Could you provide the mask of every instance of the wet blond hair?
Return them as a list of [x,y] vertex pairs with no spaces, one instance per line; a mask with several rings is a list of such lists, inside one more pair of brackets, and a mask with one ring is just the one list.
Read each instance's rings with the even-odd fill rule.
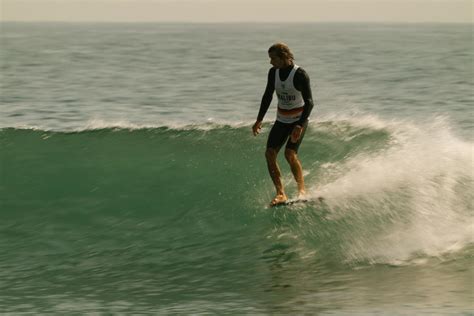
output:
[[273,44],[268,50],[268,53],[272,53],[276,54],[279,58],[287,60],[293,62],[294,58],[294,56],[287,44],[281,42]]

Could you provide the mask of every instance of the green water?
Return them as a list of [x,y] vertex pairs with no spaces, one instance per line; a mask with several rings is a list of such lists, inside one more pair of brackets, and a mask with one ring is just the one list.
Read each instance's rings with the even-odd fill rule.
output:
[[[440,314],[469,312],[472,300],[472,237],[470,229],[472,175],[455,170],[420,171],[418,175],[398,175],[379,183],[379,191],[361,192],[343,197],[330,186],[342,180],[340,172],[363,156],[364,165],[375,166],[380,156],[389,155],[400,169],[404,164],[391,150],[403,151],[407,145],[399,144],[390,127],[380,128],[357,126],[347,121],[328,121],[310,126],[301,158],[308,166],[307,183],[313,196],[324,195],[325,201],[312,200],[304,205],[272,209],[266,206],[273,192],[261,158],[265,138],[252,138],[249,127],[207,126],[184,129],[104,129],[70,133],[9,129],[2,130],[1,241],[1,305],[4,312],[46,314],[103,312],[122,313],[191,314],[195,313],[260,315],[304,313],[339,314],[398,314],[411,313]],[[432,195],[426,204],[419,201],[425,190],[434,190],[452,199],[447,209],[441,198]],[[287,171],[285,178],[290,193],[296,190]],[[460,163],[466,163],[461,152],[450,157]],[[446,181],[456,181],[452,187],[446,187]],[[437,234],[452,236],[438,239]],[[443,179],[450,172],[453,179]]]

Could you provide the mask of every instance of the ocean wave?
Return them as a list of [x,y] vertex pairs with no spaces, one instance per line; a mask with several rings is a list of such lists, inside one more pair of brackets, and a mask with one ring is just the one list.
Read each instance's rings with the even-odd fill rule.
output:
[[[113,214],[124,212],[131,218],[154,217],[165,227],[184,225],[181,229],[196,229],[190,224],[195,223],[209,230],[219,230],[237,222],[256,227],[262,224],[255,219],[267,220],[270,216],[279,220],[268,226],[269,236],[277,244],[299,240],[293,251],[306,260],[324,260],[333,262],[404,264],[427,257],[441,257],[449,253],[461,251],[473,243],[472,230],[473,173],[472,166],[473,144],[457,138],[446,120],[438,119],[425,127],[405,121],[387,121],[375,116],[351,117],[320,118],[311,123],[299,153],[305,169],[309,200],[317,201],[317,197],[324,196],[324,203],[291,207],[274,212],[266,207],[273,194],[273,187],[268,177],[263,154],[270,123],[266,121],[262,134],[257,137],[251,135],[250,125],[241,123],[227,124],[212,122],[182,127],[138,125],[121,122],[95,122],[77,131],[60,132],[31,129],[4,128],[0,132],[2,159],[5,168],[0,192],[7,208],[13,210],[25,207],[33,214],[49,204],[52,212],[84,212],[89,217],[102,212]],[[282,159],[283,180],[290,195],[295,193],[295,185],[288,168]]]

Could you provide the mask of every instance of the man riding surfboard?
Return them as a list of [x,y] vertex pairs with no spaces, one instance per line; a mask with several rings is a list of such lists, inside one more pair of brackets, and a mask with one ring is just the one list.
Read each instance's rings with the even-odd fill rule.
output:
[[313,103],[309,77],[304,69],[294,64],[294,57],[288,46],[283,43],[276,43],[269,48],[268,53],[272,67],[269,71],[266,88],[261,103],[257,119],[252,128],[254,136],[259,135],[263,119],[271,103],[275,91],[278,98],[278,106],[276,119],[268,137],[265,155],[269,172],[276,189],[276,195],[269,205],[273,206],[284,203],[288,200],[281,179],[281,173],[277,161],[277,154],[286,141],[285,152],[285,157],[290,166],[298,187],[298,197],[303,198],[305,194],[305,186],[301,162],[298,158],[297,153],[304,136],[308,123],[308,119],[313,107]]

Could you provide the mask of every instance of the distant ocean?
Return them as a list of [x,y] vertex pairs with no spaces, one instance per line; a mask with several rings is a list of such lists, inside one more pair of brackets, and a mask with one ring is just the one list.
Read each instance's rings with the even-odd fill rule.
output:
[[[474,315],[473,140],[473,55],[472,24],[167,24],[1,23],[0,160],[0,313],[8,315],[130,315]],[[275,101],[267,113],[262,134],[255,138],[251,133],[270,67],[266,49],[276,41],[285,41],[295,53],[295,62],[310,74],[315,106],[300,153],[311,203],[268,209],[274,191],[264,160],[265,142],[275,116]],[[287,164],[279,157],[288,193],[294,196],[296,188]]]

